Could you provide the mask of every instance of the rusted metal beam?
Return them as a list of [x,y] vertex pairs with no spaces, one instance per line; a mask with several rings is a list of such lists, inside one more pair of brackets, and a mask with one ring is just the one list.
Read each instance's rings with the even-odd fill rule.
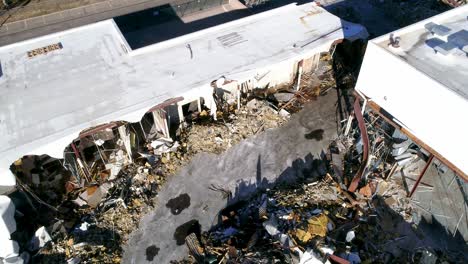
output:
[[100,125],[84,131],[81,134],[80,132],[79,138],[81,139],[85,137],[93,135],[99,132],[109,128],[113,128],[117,126],[118,124],[111,122],[111,123]]
[[172,98],[165,101],[149,109],[147,112],[151,112],[158,109],[161,109],[165,107],[179,102],[184,100],[184,98],[182,97],[175,97],[177,98]]
[[443,156],[421,140],[413,134],[407,129],[398,124],[394,121],[392,116],[386,111],[373,101],[368,101],[368,106],[388,123],[394,127],[398,129],[415,143],[420,147],[432,154],[435,158],[439,160],[453,171],[459,176],[466,182],[468,182],[468,175],[449,161]]
[[349,187],[348,186],[348,191],[355,192],[362,177],[364,171],[367,166],[369,155],[369,139],[365,123],[360,106],[360,99],[356,97],[354,105],[354,114],[358,122],[358,126],[361,134],[361,138],[363,143],[363,157],[358,171],[354,177]]
[[331,254],[329,257],[329,259],[332,263],[341,264],[350,264],[350,261],[344,259],[335,255]]
[[416,190],[421,181],[430,165],[431,164],[434,157],[435,156],[431,154],[422,171],[418,178],[413,186],[412,190],[411,191],[408,196],[409,197],[411,198]]

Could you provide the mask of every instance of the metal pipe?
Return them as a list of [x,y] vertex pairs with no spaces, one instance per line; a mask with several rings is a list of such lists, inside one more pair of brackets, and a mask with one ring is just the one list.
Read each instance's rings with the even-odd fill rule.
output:
[[358,171],[349,186],[348,191],[353,192],[355,192],[361,179],[367,165],[369,157],[369,138],[367,132],[366,126],[361,110],[359,97],[355,99],[354,108],[354,114],[358,122],[358,126],[361,134],[361,138],[363,143],[363,158],[361,162],[361,165]]

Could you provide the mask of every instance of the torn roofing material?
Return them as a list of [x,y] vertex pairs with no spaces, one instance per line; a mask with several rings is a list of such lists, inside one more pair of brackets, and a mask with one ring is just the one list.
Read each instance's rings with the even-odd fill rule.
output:
[[[353,40],[367,37],[367,31],[361,26],[343,21],[312,3],[301,5],[292,4],[132,51],[112,19],[58,33],[6,46],[0,48],[0,58],[4,75],[0,78],[0,165],[2,176],[9,174],[10,180],[2,185],[14,185],[14,179],[8,169],[13,161],[26,154],[48,154],[55,157],[62,157],[64,148],[84,129],[115,120],[138,122],[146,111],[165,100],[198,90],[211,93],[210,83],[221,76],[236,80],[253,76],[257,70],[286,61],[294,61],[329,49],[334,41],[345,38]],[[233,34],[237,36],[235,41],[228,41]]]
[[369,41],[357,84],[355,89],[374,103],[387,112],[396,119],[397,123],[421,141],[428,148],[433,150],[438,158],[446,160],[457,173],[467,179],[468,171],[468,159],[466,153],[468,146],[468,124],[464,116],[468,111],[468,41],[467,37],[468,29],[468,6],[463,6]]

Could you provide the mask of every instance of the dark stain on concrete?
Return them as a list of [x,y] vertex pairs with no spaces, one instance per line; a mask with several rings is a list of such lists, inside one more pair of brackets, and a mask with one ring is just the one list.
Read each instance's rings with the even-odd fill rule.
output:
[[159,254],[160,248],[159,248],[154,245],[152,245],[146,248],[146,259],[149,261],[153,261],[154,257]]
[[313,139],[317,141],[321,141],[323,138],[324,130],[322,129],[316,129],[304,135],[306,139],[310,139],[309,140]]
[[190,206],[190,197],[188,194],[184,193],[175,198],[169,200],[166,205],[167,208],[170,208],[171,212],[173,215],[177,215],[181,213],[182,211]]
[[176,244],[179,246],[184,245],[185,241],[185,239],[189,234],[194,233],[199,237],[200,237],[201,231],[201,227],[198,221],[199,220],[191,220],[176,228],[176,229],[173,236],[176,241]]

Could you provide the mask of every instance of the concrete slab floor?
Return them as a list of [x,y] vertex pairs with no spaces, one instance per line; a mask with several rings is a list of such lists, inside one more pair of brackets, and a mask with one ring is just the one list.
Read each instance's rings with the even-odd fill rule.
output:
[[[468,207],[467,202],[468,184],[454,174],[454,172],[449,170],[443,173],[437,169],[433,162],[427,170],[421,182],[415,192],[411,200],[414,209],[413,220],[425,237],[426,244],[431,246],[436,249],[440,249],[445,251],[462,252],[465,259],[468,259],[468,247],[466,243],[468,240]],[[393,176],[400,177],[409,193],[422,170],[425,164],[423,160],[419,160]]]
[[[175,234],[177,227],[194,220],[200,223],[202,230],[206,230],[217,223],[218,212],[227,205],[227,200],[223,198],[219,192],[209,190],[210,185],[218,186],[231,191],[234,201],[248,197],[260,187],[264,188],[280,181],[294,181],[298,177],[302,177],[304,169],[311,169],[314,160],[320,159],[323,150],[327,148],[333,138],[337,137],[337,130],[335,118],[337,99],[336,93],[332,90],[328,94],[309,104],[301,111],[293,116],[289,122],[280,128],[266,131],[242,142],[220,155],[208,154],[197,155],[188,166],[167,182],[157,197],[158,207],[154,212],[144,217],[140,224],[140,228],[133,233],[125,250],[123,259],[123,263],[165,263],[179,259],[187,254],[186,245],[178,245]],[[169,200],[179,197],[185,193],[191,198],[187,209],[183,209],[175,214],[171,213],[171,209],[166,207]],[[305,135],[317,129],[323,129],[323,140],[306,139]],[[146,256],[147,248],[157,248],[157,255]]]
[[431,164],[421,182],[434,187],[432,188],[423,185],[419,185],[413,197],[413,201],[418,204],[419,209],[426,221],[430,221],[431,217],[427,213],[431,213],[435,221],[439,222],[446,229],[447,233],[454,237],[461,236],[466,241],[468,241],[468,211],[467,198],[468,184],[454,174],[454,172],[449,170],[444,173],[439,172],[435,166]]

